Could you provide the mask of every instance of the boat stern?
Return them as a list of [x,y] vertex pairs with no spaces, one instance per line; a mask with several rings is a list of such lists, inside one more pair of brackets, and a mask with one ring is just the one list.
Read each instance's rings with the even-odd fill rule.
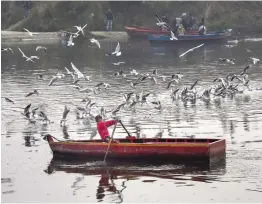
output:
[[226,143],[225,139],[220,139],[222,140],[218,140],[209,144],[209,155],[210,159],[218,159],[225,156],[226,152]]

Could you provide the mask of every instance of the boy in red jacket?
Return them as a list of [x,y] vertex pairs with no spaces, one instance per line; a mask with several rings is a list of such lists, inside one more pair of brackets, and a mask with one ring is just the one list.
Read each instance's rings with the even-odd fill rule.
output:
[[112,120],[104,121],[103,122],[102,117],[103,116],[99,115],[95,117],[95,119],[97,123],[97,129],[100,136],[102,140],[102,141],[107,142],[111,141],[110,140],[110,138],[108,128],[109,127],[115,124],[116,124],[117,120]]

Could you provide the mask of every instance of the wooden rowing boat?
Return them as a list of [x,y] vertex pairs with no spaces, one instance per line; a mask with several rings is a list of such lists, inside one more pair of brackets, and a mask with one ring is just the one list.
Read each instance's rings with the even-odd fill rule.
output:
[[[131,137],[127,139],[117,139],[117,143],[115,142],[111,144],[107,157],[108,159],[127,160],[127,159],[148,161],[152,160],[171,161],[184,160],[188,159],[190,160],[207,161],[218,158],[225,155],[226,144],[224,139],[208,139],[174,138],[149,138],[135,139]],[[79,140],[59,141],[55,141],[53,136],[48,134],[44,137],[48,142],[50,147],[54,155],[59,156],[74,156],[74,158],[81,158],[103,160],[107,150],[108,144],[99,140]]]

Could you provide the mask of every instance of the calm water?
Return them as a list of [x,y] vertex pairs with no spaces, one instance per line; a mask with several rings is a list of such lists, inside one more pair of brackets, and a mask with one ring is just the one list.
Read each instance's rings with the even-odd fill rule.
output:
[[[122,57],[108,57],[104,54],[115,48],[117,42],[109,41],[101,42],[102,49],[98,49],[87,41],[77,41],[75,47],[69,48],[60,43],[41,44],[48,48],[47,54],[35,51],[37,44],[6,44],[1,47],[12,47],[15,53],[2,53],[1,70],[1,95],[1,123],[2,173],[1,177],[2,202],[152,202],[262,202],[262,92],[256,89],[261,88],[262,64],[254,65],[249,71],[250,86],[252,90],[236,95],[234,99],[225,98],[219,103],[210,102],[210,105],[198,99],[196,104],[185,104],[180,101],[172,102],[166,82],[159,80],[157,85],[147,82],[134,89],[128,85],[136,76],[114,77],[113,73],[121,70],[128,74],[134,68],[140,73],[152,72],[157,67],[159,75],[170,75],[179,72],[185,76],[178,87],[188,86],[199,80],[196,89],[200,92],[212,85],[215,78],[224,76],[228,73],[241,73],[244,67],[250,63],[249,58],[251,56],[262,59],[261,38],[246,37],[233,48],[221,47],[221,44],[206,45],[180,58],[178,56],[193,46],[173,48],[157,46],[152,48],[146,41],[130,41],[121,43]],[[76,119],[75,110],[77,106],[84,107],[83,99],[84,95],[71,87],[71,77],[67,77],[49,86],[47,85],[52,76],[56,74],[57,66],[71,68],[70,62],[74,63],[85,75],[91,75],[92,82],[79,82],[86,87],[92,87],[103,80],[112,85],[110,89],[97,95],[89,94],[90,98],[100,107],[104,106],[109,111],[124,101],[123,94],[132,91],[140,93],[143,89],[144,93],[151,92],[148,101],[161,100],[163,107],[162,111],[154,109],[152,105],[138,106],[132,111],[124,107],[118,115],[131,133],[138,137],[154,137],[158,135],[165,137],[185,137],[193,135],[197,137],[225,138],[227,142],[227,153],[225,161],[213,167],[174,165],[153,166],[149,164],[140,165],[130,164],[109,164],[103,167],[100,162],[85,163],[63,162],[52,159],[52,153],[46,141],[42,139],[41,135],[49,133],[60,139],[81,139],[98,138],[95,121],[90,120]],[[30,103],[35,107],[40,106],[53,123],[46,125],[40,122],[31,125],[21,114],[23,108]],[[34,64],[25,62],[18,50],[18,45],[26,55],[37,55],[41,58]],[[60,127],[59,123],[62,117],[64,104],[70,108],[66,127]],[[218,61],[218,57],[235,58],[237,62],[233,65]],[[116,129],[116,137],[126,137],[125,131],[120,127]],[[34,89],[40,90],[39,96],[34,95],[26,98],[25,95]],[[41,82],[37,78],[37,74],[43,74],[47,80]],[[3,97],[7,97],[13,100],[15,104],[7,103]],[[119,66],[113,66],[112,62],[125,61]],[[249,48],[253,53],[245,51]]]

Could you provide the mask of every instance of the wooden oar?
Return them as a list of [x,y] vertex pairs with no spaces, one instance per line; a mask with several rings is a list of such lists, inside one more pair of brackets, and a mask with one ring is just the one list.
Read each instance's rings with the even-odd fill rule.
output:
[[121,125],[125,130],[128,135],[128,136],[132,136],[130,134],[122,123],[122,121],[119,121]]
[[104,161],[104,164],[106,159],[110,146],[113,139],[113,137],[117,124],[117,122],[116,122],[113,130],[112,135],[109,142],[107,150],[105,155],[103,163]]

